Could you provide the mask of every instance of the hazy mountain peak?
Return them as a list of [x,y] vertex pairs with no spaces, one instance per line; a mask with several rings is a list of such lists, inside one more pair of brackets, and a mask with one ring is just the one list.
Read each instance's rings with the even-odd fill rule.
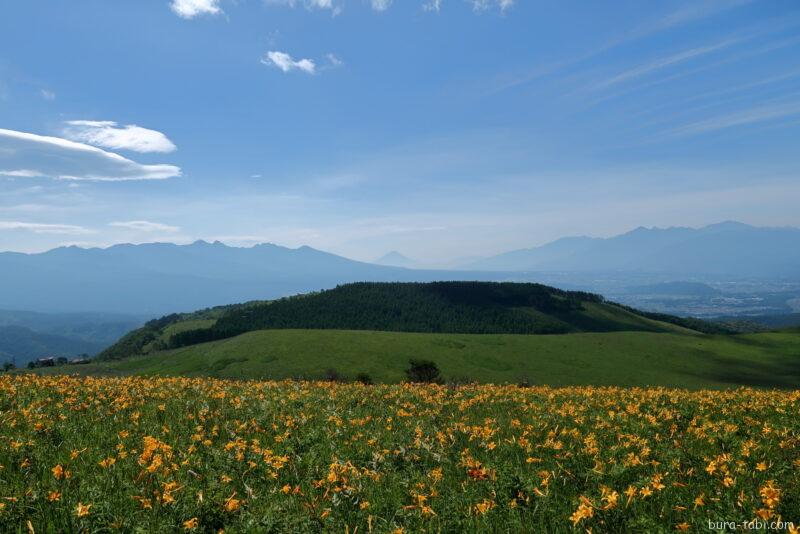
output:
[[756,227],[743,223],[736,221],[729,220],[722,222],[711,224],[700,229],[703,230],[708,230],[725,231],[736,230],[755,229]]
[[394,249],[372,262],[379,265],[402,267],[412,267],[417,263]]

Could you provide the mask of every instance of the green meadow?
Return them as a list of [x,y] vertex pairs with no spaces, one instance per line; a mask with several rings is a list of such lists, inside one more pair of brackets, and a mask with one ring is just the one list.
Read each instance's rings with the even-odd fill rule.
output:
[[208,376],[222,378],[254,379],[323,378],[328,370],[334,370],[345,379],[354,379],[358,373],[367,373],[375,382],[394,383],[402,381],[410,358],[424,358],[436,362],[447,380],[458,382],[545,384],[555,386],[584,385],[640,387],[649,386],[683,387],[692,389],[746,386],[795,389],[800,383],[800,336],[796,333],[766,333],[743,335],[712,335],[646,332],[579,333],[558,335],[470,334],[431,334],[396,332],[327,330],[263,330],[246,333],[232,338],[113,361],[41,371],[109,375]]

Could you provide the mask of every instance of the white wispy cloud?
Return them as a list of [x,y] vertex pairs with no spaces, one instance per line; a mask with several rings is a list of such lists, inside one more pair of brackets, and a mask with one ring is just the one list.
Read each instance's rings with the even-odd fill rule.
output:
[[40,89],[40,94],[42,98],[48,101],[54,101],[56,97],[56,96],[55,92],[48,90],[44,89]]
[[93,233],[93,231],[81,226],[64,224],[55,224],[35,223],[15,221],[0,221],[0,230],[18,230],[29,231],[38,234],[73,235],[84,235]]
[[438,13],[441,9],[441,4],[442,0],[430,0],[423,4],[423,10],[428,11],[434,11]]
[[327,55],[326,53],[326,59],[327,58],[331,67],[339,67],[343,65],[344,63],[339,57],[332,53],[328,53]]
[[[671,30],[718,15],[730,9],[751,3],[756,0],[706,0],[695,2],[691,5],[668,13],[654,20],[648,21],[615,37],[609,41],[582,54],[556,62],[548,66],[538,66],[519,73],[509,73],[499,80],[496,87],[489,89],[490,94],[524,84],[555,73],[564,69],[615,49],[654,35]],[[442,0],[431,0],[427,5],[435,5],[437,12]]]
[[0,169],[5,176],[33,177],[34,175],[67,180],[109,181],[158,180],[181,176],[181,168],[167,164],[141,164],[117,154],[100,148],[66,139],[4,129],[0,129]]
[[269,51],[262,57],[261,61],[263,64],[277,68],[284,72],[288,72],[298,70],[311,74],[316,73],[316,66],[314,61],[310,59],[299,59],[295,60],[292,56],[287,53],[279,51]]
[[[515,0],[468,0],[473,7],[473,10],[478,11],[485,11],[492,8],[498,8],[501,12],[505,12],[509,8],[513,7]],[[437,3],[437,9],[438,7],[438,1]]]
[[72,120],[66,122],[67,126],[63,132],[65,137],[72,140],[114,150],[129,150],[141,153],[167,153],[175,151],[177,147],[166,135],[161,132],[133,125],[120,126],[114,121]]
[[791,101],[759,106],[722,115],[699,121],[674,129],[671,133],[678,135],[693,135],[769,121],[800,115],[800,101]]
[[180,227],[154,222],[142,220],[137,220],[133,221],[122,221],[109,223],[109,226],[144,232],[177,232],[181,230]]
[[689,49],[679,53],[657,59],[627,70],[605,80],[595,83],[592,88],[595,89],[605,89],[612,86],[635,79],[671,66],[679,64],[729,47],[741,41],[740,39],[733,38],[711,45]]
[[633,39],[643,37],[663,31],[700,21],[720,14],[726,11],[752,3],[755,0],[697,0],[664,15],[659,18],[641,25],[627,35],[625,39]]
[[370,4],[373,10],[381,12],[386,11],[390,6],[393,0],[370,0]]
[[182,18],[191,19],[201,15],[217,15],[222,13],[222,10],[219,6],[220,0],[172,0],[170,7],[174,13]]
[[43,176],[42,172],[30,169],[18,169],[16,170],[0,170],[0,176],[15,177],[30,178]]
[[314,9],[330,10],[337,14],[341,10],[341,6],[340,6],[332,0],[263,0],[266,5],[284,6],[293,8],[297,6],[301,6],[309,10]]

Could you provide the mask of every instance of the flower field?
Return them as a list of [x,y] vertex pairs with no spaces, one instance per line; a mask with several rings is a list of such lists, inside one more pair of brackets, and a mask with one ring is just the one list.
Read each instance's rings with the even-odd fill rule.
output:
[[[175,378],[79,378],[59,376],[7,375],[0,378],[0,531],[32,532],[97,531],[355,532],[643,532],[708,531],[708,521],[759,521],[764,528],[779,521],[800,524],[800,392],[749,390],[692,392],[666,389],[565,388],[500,386],[356,385],[313,382],[268,382]],[[786,524],[782,531],[799,532]]]

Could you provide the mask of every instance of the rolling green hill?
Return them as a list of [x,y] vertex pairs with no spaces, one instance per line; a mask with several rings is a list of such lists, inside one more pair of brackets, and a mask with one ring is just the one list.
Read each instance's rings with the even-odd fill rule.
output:
[[602,297],[590,293],[561,290],[539,284],[472,282],[436,282],[432,283],[356,283],[339,286],[331,290],[265,302],[255,302],[202,311],[192,314],[176,314],[149,322],[143,328],[130,333],[100,355],[100,360],[111,360],[234,337],[247,332],[271,329],[322,329],[436,333],[491,334],[562,334],[566,333],[632,331],[685,333],[725,333],[725,329],[711,323],[658,314],[649,314],[604,301]]
[[448,380],[543,384],[554,385],[662,386],[693,388],[720,388],[744,385],[761,387],[796,388],[800,386],[800,334],[775,333],[734,336],[644,332],[577,333],[560,335],[468,334],[439,334],[330,330],[264,330],[246,333],[233,338],[115,361],[100,362],[68,370],[72,372],[107,375],[145,374],[203,376],[252,379],[322,378],[331,367],[346,379],[353,379],[359,372],[367,373],[377,382],[401,382],[410,359],[422,357],[436,362]]
[[588,293],[564,291],[536,284],[461,282],[423,284],[377,283],[348,284],[331,290],[273,301],[254,302],[167,316],[150,322],[125,336],[92,364],[73,371],[92,374],[148,374],[280,379],[293,378],[319,379],[332,374],[351,380],[363,372],[378,382],[400,382],[411,358],[434,360],[448,380],[563,385],[667,386],[688,388],[750,386],[790,388],[800,386],[800,335],[791,332],[736,335],[714,323],[644,312],[604,301],[601,297]]

